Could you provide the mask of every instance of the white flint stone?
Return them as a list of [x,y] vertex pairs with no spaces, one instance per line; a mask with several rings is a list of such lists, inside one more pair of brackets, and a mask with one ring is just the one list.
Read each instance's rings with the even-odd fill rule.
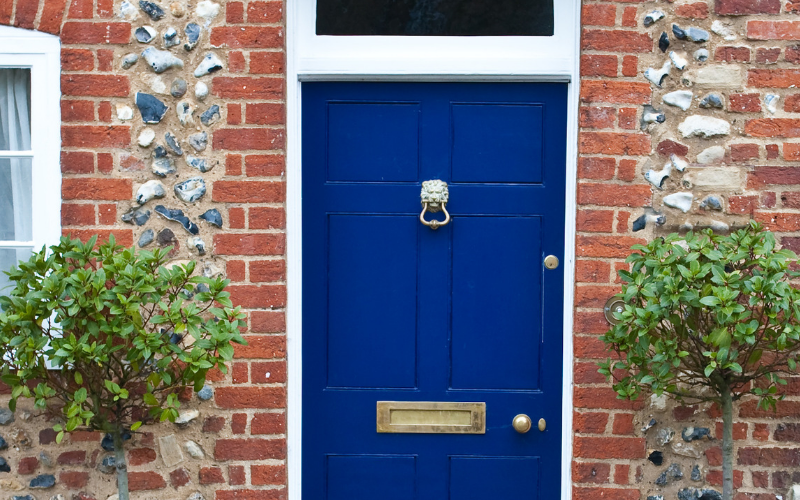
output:
[[670,59],[675,67],[679,70],[683,70],[688,64],[688,60],[683,56],[673,51],[672,50],[669,54]]
[[164,185],[158,180],[150,180],[143,184],[137,191],[136,201],[140,206],[155,198],[162,198],[165,196],[166,192]]
[[644,73],[645,78],[651,82],[661,88],[663,81],[669,74],[672,64],[668,59],[660,69],[648,68]]
[[731,127],[730,123],[722,119],[708,116],[698,115],[693,115],[686,118],[678,127],[678,129],[684,138],[695,136],[707,138],[711,137],[727,135],[730,133]]
[[167,467],[171,467],[185,460],[184,457],[178,444],[175,435],[171,434],[172,435],[164,436],[159,438],[159,447],[163,462]]
[[701,48],[694,52],[693,56],[695,60],[700,61],[698,62],[703,62],[707,60],[709,56],[709,52],[706,48]]
[[650,401],[650,405],[654,410],[658,411],[662,411],[666,410],[667,404],[667,397],[664,393],[660,396],[655,394],[651,394]]
[[182,60],[171,53],[167,51],[159,50],[153,47],[148,47],[142,52],[142,56],[156,73],[162,73],[172,68],[183,68],[184,64]]
[[219,58],[216,54],[212,53],[208,53],[203,59],[197,67],[194,72],[194,76],[199,78],[209,73],[213,68],[218,67],[223,65],[222,61]]
[[800,484],[796,484],[791,486],[791,488],[788,493],[787,500],[800,500]]
[[719,20],[715,20],[711,26],[711,31],[718,35],[723,37],[727,41],[731,41],[736,40],[737,36],[731,28],[725,25]]
[[700,168],[691,168],[684,178],[690,182],[696,190],[711,191],[715,192],[726,191],[738,191],[742,190],[745,182],[744,173],[742,170],[736,167],[704,167]]
[[712,231],[719,232],[727,232],[730,228],[730,227],[727,223],[720,221],[716,220],[712,220],[710,224],[710,229],[711,227]]
[[691,444],[683,443],[679,441],[674,441],[671,445],[672,452],[678,455],[696,459],[700,458],[702,454],[701,451]]
[[198,410],[187,410],[179,413],[179,415],[176,419],[174,423],[178,425],[186,425],[198,417],[200,413]]
[[671,162],[667,162],[661,171],[656,171],[652,169],[647,171],[644,175],[645,179],[658,189],[663,189],[662,185],[665,179],[668,178],[671,173],[672,166]]
[[642,120],[647,123],[663,123],[665,120],[665,116],[663,112],[651,112],[647,113],[643,113]]
[[193,114],[195,109],[188,101],[182,101],[177,104],[176,108],[176,112],[179,120],[181,124],[185,127],[194,125],[194,119]]
[[198,81],[195,86],[195,97],[200,101],[204,101],[207,96],[209,92],[208,85],[201,81]]
[[662,19],[665,15],[662,11],[658,10],[653,10],[647,14],[644,18],[644,25],[649,26]]
[[677,192],[664,197],[663,202],[666,206],[678,209],[685,213],[689,211],[691,208],[693,200],[693,194],[689,192]]
[[195,442],[190,440],[184,443],[184,449],[191,458],[200,459],[204,458],[204,453],[201,447]]
[[697,163],[708,165],[706,164],[719,163],[724,158],[725,154],[725,148],[721,146],[713,146],[704,150],[697,155]]
[[132,21],[139,17],[138,10],[136,7],[126,0],[124,0],[120,5],[118,15],[121,19]]
[[140,134],[138,138],[138,142],[139,146],[144,147],[149,147],[152,143],[155,137],[155,133],[153,129],[145,128]]
[[119,499],[119,495],[117,494],[112,494],[114,495],[110,495],[106,500],[117,500]]
[[121,121],[127,121],[133,119],[133,111],[131,107],[127,105],[121,104],[117,104],[116,107],[117,118]]
[[674,154],[671,154],[670,159],[674,168],[680,172],[683,172],[688,166],[688,162]]
[[677,91],[671,92],[663,96],[662,99],[664,103],[677,107],[685,111],[689,109],[691,106],[693,98],[693,93],[690,91],[681,90],[683,91]]
[[767,94],[764,99],[765,105],[768,111],[772,114],[776,113],[778,106],[778,102],[781,96],[774,94]]
[[196,15],[201,18],[205,20],[207,25],[219,14],[220,8],[220,4],[207,0],[203,0],[198,3],[196,9]]
[[716,64],[703,67],[698,70],[693,80],[696,85],[702,87],[709,87],[715,90],[722,88],[739,88],[743,86],[744,79],[744,75],[742,67],[738,65],[722,65]]

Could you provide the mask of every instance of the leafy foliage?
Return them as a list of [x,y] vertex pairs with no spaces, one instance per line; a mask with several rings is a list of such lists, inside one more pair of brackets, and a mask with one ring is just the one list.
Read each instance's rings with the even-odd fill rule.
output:
[[628,257],[627,262],[632,264],[632,272],[620,272],[623,282],[621,297],[625,305],[623,311],[614,315],[620,322],[600,338],[618,355],[618,360],[600,363],[600,372],[610,378],[619,369],[625,374],[615,379],[614,388],[621,398],[636,399],[644,389],[659,394],[667,393],[682,401],[721,401],[722,394],[729,393],[735,401],[748,393],[758,396],[761,408],[775,407],[779,386],[786,383],[782,375],[796,371],[800,346],[800,293],[789,281],[799,275],[788,268],[798,257],[787,249],[777,250],[774,235],[752,221],[749,226],[726,236],[715,235],[710,231],[681,237],[675,234],[633,247],[637,252]]
[[[9,406],[13,411],[20,396],[34,398],[36,408],[61,410],[65,424],[55,426],[59,442],[66,433],[82,427],[108,432],[119,432],[121,426],[134,430],[144,423],[176,419],[179,405],[178,395],[187,387],[202,388],[209,370],[216,368],[226,372],[225,363],[233,358],[233,343],[245,343],[239,333],[244,316],[239,307],[233,308],[226,288],[228,280],[194,275],[195,262],[169,267],[165,266],[169,249],[137,252],[115,244],[114,239],[95,248],[96,237],[85,244],[65,237],[48,251],[43,249],[7,273],[14,285],[8,296],[0,297],[0,354],[3,358],[2,380],[13,389]],[[48,369],[47,359],[59,366],[60,370]]]

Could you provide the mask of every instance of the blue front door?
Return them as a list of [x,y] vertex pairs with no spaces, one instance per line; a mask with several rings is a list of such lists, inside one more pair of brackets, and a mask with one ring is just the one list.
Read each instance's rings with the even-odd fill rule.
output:
[[[555,499],[560,497],[561,455],[563,266],[550,270],[543,263],[549,254],[563,261],[564,247],[567,85],[551,83],[304,83],[302,89],[303,193],[303,350],[302,495],[309,500],[378,500]],[[377,402],[485,402],[485,434],[425,433],[379,433],[376,429]],[[435,179],[448,183],[450,223],[434,231],[419,222],[421,182]],[[401,415],[413,427],[424,413],[446,430],[454,413],[413,411]],[[528,433],[517,432],[511,424],[517,414],[528,414],[534,425]],[[536,426],[541,418],[546,425],[544,432]],[[443,218],[441,211],[425,218]]]

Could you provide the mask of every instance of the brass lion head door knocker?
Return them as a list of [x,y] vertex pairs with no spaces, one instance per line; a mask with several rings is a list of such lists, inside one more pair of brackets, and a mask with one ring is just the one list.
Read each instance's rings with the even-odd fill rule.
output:
[[[450,221],[450,215],[445,208],[449,198],[448,184],[440,180],[430,180],[422,182],[421,197],[421,202],[423,209],[420,215],[420,219],[421,223],[435,230],[442,226],[447,225]],[[425,219],[426,212],[436,213],[440,211],[444,212],[445,220],[441,221],[434,219],[427,221]]]

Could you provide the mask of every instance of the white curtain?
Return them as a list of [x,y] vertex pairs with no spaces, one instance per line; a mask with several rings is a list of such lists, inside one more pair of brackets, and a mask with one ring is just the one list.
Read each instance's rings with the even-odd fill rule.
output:
[[[0,69],[0,149],[7,151],[27,151],[31,149],[30,103],[30,69]],[[13,203],[13,219],[15,240],[29,241],[32,237],[31,223],[32,209],[32,184],[30,159],[10,159],[8,163],[10,170],[10,180]]]

